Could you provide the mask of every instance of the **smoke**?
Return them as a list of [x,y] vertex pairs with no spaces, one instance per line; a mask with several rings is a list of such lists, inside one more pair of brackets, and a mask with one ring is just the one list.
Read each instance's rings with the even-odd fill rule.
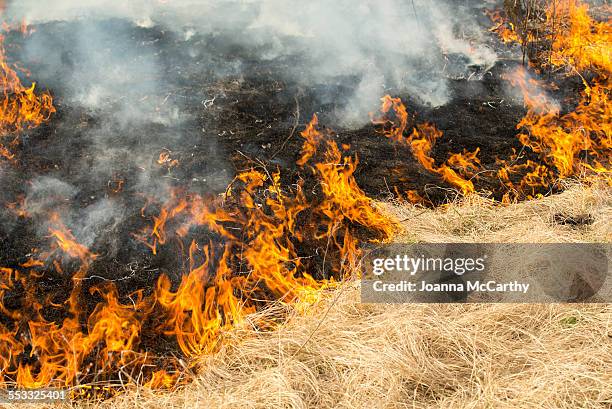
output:
[[505,92],[513,100],[519,102],[530,109],[540,114],[555,113],[559,112],[561,108],[561,103],[550,94],[541,81],[521,66],[507,73],[505,77],[507,80]]
[[[227,185],[231,173],[218,144],[218,135],[201,129],[198,114],[187,108],[215,98],[205,85],[222,78],[239,78],[259,69],[253,61],[267,63],[280,62],[282,79],[310,89],[321,89],[320,101],[335,98],[325,91],[329,84],[344,84],[351,90],[333,113],[341,126],[357,128],[369,120],[368,113],[377,110],[380,97],[389,92],[408,94],[425,105],[439,106],[450,101],[449,79],[470,77],[476,79],[496,62],[496,54],[481,42],[482,36],[475,21],[450,3],[439,0],[336,0],[216,0],[212,1],[174,0],[55,0],[51,6],[42,6],[39,0],[20,0],[9,3],[5,17],[9,21],[26,21],[43,31],[25,39],[19,57],[25,67],[35,67],[35,79],[53,90],[59,101],[89,118],[80,130],[78,141],[59,140],[57,149],[70,157],[62,159],[70,168],[70,183],[60,181],[68,175],[60,172],[35,179],[28,193],[31,211],[38,213],[55,206],[55,201],[73,200],[78,195],[85,197],[86,204],[66,216],[71,227],[88,245],[95,242],[96,236],[115,229],[100,226],[117,226],[129,211],[103,195],[98,195],[113,177],[132,175],[131,189],[162,200],[169,195],[171,181],[182,180],[185,185],[197,180],[203,190]],[[180,151],[203,145],[205,174],[161,175],[155,160],[161,150]]]
[[65,207],[74,198],[77,193],[78,189],[61,180],[46,176],[41,176],[31,181],[27,197],[26,196],[27,211],[35,216],[42,217],[48,216],[52,212],[59,208]]
[[[473,67],[490,68],[497,58],[490,48],[480,44],[476,21],[444,1],[414,0],[369,0],[357,2],[350,0],[329,1],[317,0],[307,2],[294,0],[226,0],[204,1],[182,0],[90,1],[56,0],[51,8],[41,7],[37,0],[22,0],[11,4],[8,11],[10,17],[38,24],[51,21],[86,21],[116,18],[127,20],[142,27],[160,26],[190,41],[195,35],[223,37],[229,46],[239,45],[252,51],[258,59],[276,59],[288,56],[300,56],[300,64],[283,73],[307,86],[349,76],[359,79],[349,106],[337,113],[340,120],[366,113],[372,109],[386,89],[393,89],[413,95],[424,103],[436,106],[445,104],[450,98],[446,83],[448,77],[467,72]],[[147,56],[139,61],[129,61],[130,50],[106,56],[100,46],[112,41],[120,42],[123,33],[112,30],[97,33],[89,24],[81,24],[77,34],[76,50],[86,50],[78,64],[80,72],[74,72],[73,84],[85,84],[83,73],[92,74],[103,68],[105,72],[98,74],[88,90],[74,90],[74,97],[89,105],[95,105],[118,85],[137,86],[148,83],[133,79],[155,77],[157,66],[154,56]],[[199,58],[207,59],[207,50],[198,50]],[[462,55],[460,66],[456,67],[457,59],[452,55]]]

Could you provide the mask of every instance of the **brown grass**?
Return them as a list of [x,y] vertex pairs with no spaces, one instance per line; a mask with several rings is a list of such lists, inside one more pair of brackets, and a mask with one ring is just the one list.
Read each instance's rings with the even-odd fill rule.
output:
[[[536,200],[506,206],[502,206],[479,196],[474,195],[433,211],[426,210],[413,206],[400,206],[388,203],[386,209],[397,218],[404,221],[405,232],[396,240],[401,242],[482,242],[517,243],[586,242],[612,242],[612,189],[604,183],[591,185],[573,183],[568,185],[563,193]],[[577,226],[560,223],[561,220],[579,219],[590,215],[592,220],[591,225]]]
[[[178,391],[163,393],[142,389],[129,391],[99,404],[78,404],[117,409],[137,407],[148,408],[424,408],[612,408],[612,304],[573,305],[495,304],[368,305],[359,303],[358,283],[352,282],[324,294],[322,300],[302,313],[291,313],[287,322],[274,332],[256,333],[246,325],[231,332],[223,349],[213,356],[203,358],[199,374],[194,382]],[[386,209],[404,222],[406,230],[399,241],[550,242],[611,241],[611,190],[605,186],[573,186],[560,195],[501,208],[481,198],[473,197],[437,210],[427,210],[412,206],[385,204]],[[593,221],[591,225],[573,226],[559,224],[559,213],[568,218],[589,214]]]

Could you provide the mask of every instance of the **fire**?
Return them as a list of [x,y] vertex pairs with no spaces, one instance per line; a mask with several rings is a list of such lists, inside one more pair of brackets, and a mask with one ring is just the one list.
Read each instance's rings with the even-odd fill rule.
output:
[[[486,13],[497,24],[490,30],[497,32],[504,42],[519,42],[524,47],[537,40],[541,43],[549,44],[548,48],[536,45],[530,53],[530,67],[540,66],[532,76],[524,67],[506,75],[509,82],[521,91],[527,113],[517,125],[519,142],[524,148],[507,158],[498,158],[496,170],[482,168],[478,155],[479,149],[452,154],[439,166],[432,155],[436,142],[444,135],[433,123],[418,124],[410,115],[400,99],[388,95],[382,98],[381,116],[373,118],[373,123],[381,127],[383,134],[396,143],[409,146],[414,157],[424,169],[439,176],[445,182],[457,188],[465,195],[476,191],[474,184],[484,174],[495,173],[505,192],[501,200],[508,201],[530,198],[553,189],[558,179],[593,174],[605,177],[609,182],[612,171],[609,163],[612,136],[610,99],[610,80],[612,31],[610,22],[596,22],[588,14],[589,6],[576,0],[548,2],[539,31],[533,33],[527,25],[518,33],[513,22],[503,17],[500,11]],[[584,87],[578,103],[567,112],[545,93],[546,84],[534,78],[543,68],[552,69],[565,68],[568,75],[580,74]],[[411,191],[409,201],[423,203],[419,196]],[[582,74],[588,70],[596,76],[588,82]]]
[[57,247],[70,257],[80,259],[84,264],[91,260],[95,259],[95,255],[91,254],[87,248],[81,244],[77,242],[72,233],[63,224],[60,219],[59,215],[53,213],[52,218],[53,223],[58,227],[53,227],[49,228],[51,235],[55,240]]
[[315,129],[318,124],[318,118],[316,114],[315,114],[305,130],[301,134],[305,141],[302,148],[301,156],[296,162],[299,166],[303,166],[307,162],[309,161],[316,152],[318,146],[323,136],[320,132]]
[[[495,25],[490,31],[496,32],[505,43],[521,43],[525,47],[534,42],[549,44],[545,47],[534,47],[532,59],[540,65],[557,68],[565,67],[574,73],[579,73],[588,70],[593,70],[607,78],[612,70],[612,51],[609,46],[612,41],[612,20],[597,22],[592,19],[589,14],[589,5],[581,0],[557,0],[546,2],[543,14],[542,21],[536,24],[524,23],[526,33],[520,33],[516,29],[514,23],[503,17],[501,11],[488,11],[487,14]],[[604,4],[603,8],[610,7]]]
[[435,125],[428,123],[416,124],[409,136],[405,136],[408,125],[408,115],[407,110],[400,99],[386,95],[381,99],[382,103],[381,110],[383,117],[373,119],[373,123],[384,126],[383,133],[390,139],[401,144],[409,146],[415,158],[424,169],[439,175],[442,180],[457,188],[464,194],[474,193],[475,189],[472,181],[460,175],[470,175],[470,169],[476,170],[479,166],[479,161],[477,157],[478,151],[471,153],[465,152],[452,154],[445,164],[437,166],[431,152],[436,142],[443,134]]
[[[183,277],[178,289],[174,293],[171,289],[171,283],[168,277],[162,276],[157,284],[155,293],[158,302],[168,313],[169,319],[162,323],[161,329],[168,335],[175,335],[182,351],[190,356],[196,356],[203,353],[213,351],[219,338],[219,332],[239,322],[244,315],[249,312],[254,312],[254,309],[243,310],[239,301],[233,293],[234,289],[230,281],[231,272],[226,263],[229,254],[224,253],[214,277],[210,277],[211,270],[210,266],[212,254],[209,246],[205,246],[203,250],[205,258],[204,263],[191,271],[188,275]],[[193,242],[190,251],[192,255],[197,245]]]
[[[286,175],[263,166],[239,172],[221,196],[205,196],[186,189],[173,189],[165,201],[148,197],[141,210],[143,229],[133,233],[135,247],[139,245],[145,255],[165,266],[154,273],[152,288],[128,292],[117,280],[102,279],[94,273],[104,257],[97,248],[89,248],[58,212],[47,215],[47,240],[14,265],[0,267],[0,384],[32,388],[47,386],[71,387],[96,382],[146,385],[157,388],[171,388],[185,380],[185,367],[193,364],[195,357],[218,350],[226,332],[272,302],[297,308],[314,300],[321,290],[360,273],[361,243],[390,241],[398,228],[359,187],[355,178],[359,158],[349,154],[350,145],[338,146],[329,130],[320,128],[316,114],[301,133],[304,142],[297,162],[300,178],[292,184],[284,183]],[[518,139],[523,149],[508,158],[500,158],[495,169],[482,169],[478,148],[450,154],[444,161],[437,160],[435,148],[444,133],[432,123],[418,123],[399,98],[382,97],[381,114],[371,119],[380,132],[396,144],[409,148],[416,164],[466,195],[474,192],[484,170],[497,176],[505,192],[502,202],[532,196],[543,189],[552,187],[557,179],[589,173],[608,175],[611,146],[609,51],[609,26],[590,20],[587,7],[568,0],[561,31],[551,44],[549,64],[576,72],[592,70],[597,78],[585,82],[579,103],[566,112],[542,91],[545,87],[521,69],[507,78],[523,92],[527,113],[517,125]],[[0,138],[42,124],[55,112],[50,93],[35,94],[35,84],[25,88],[0,51],[4,97],[0,113]],[[169,169],[180,165],[168,150],[161,151],[156,163]],[[113,194],[123,194],[124,178],[114,174],[107,187]],[[24,200],[7,206],[20,218],[31,218]],[[177,352],[178,356],[156,356],[151,340]],[[416,190],[404,193],[411,202],[428,203]],[[12,159],[12,154],[0,145],[0,156]],[[49,290],[49,279],[65,284]],[[274,322],[260,322],[262,328],[274,327]],[[104,395],[113,391],[102,388]]]
[[[609,96],[610,92],[611,54],[612,31],[610,22],[596,22],[588,14],[589,6],[576,0],[565,0],[550,3],[546,11],[545,31],[551,46],[534,57],[542,66],[550,68],[566,68],[569,75],[580,74],[584,87],[577,105],[568,112],[562,112],[557,104],[550,100],[544,91],[546,85],[533,79],[525,69],[518,69],[508,76],[510,83],[521,90],[527,112],[516,128],[523,131],[518,135],[520,143],[538,156],[539,161],[522,161],[517,155],[506,161],[501,160],[502,168],[497,172],[500,179],[513,192],[512,196],[520,196],[525,191],[528,198],[539,188],[551,188],[556,180],[591,173],[607,176],[611,173],[609,162],[612,145],[611,108]],[[588,69],[598,75],[589,83],[581,73]],[[518,183],[512,183],[511,174],[522,175]]]
[[504,43],[519,43],[520,39],[516,31],[514,24],[503,16],[503,10],[486,10],[485,13],[491,20],[495,25],[488,30],[492,32],[495,32]]
[[[0,102],[0,155],[5,157],[11,159],[12,155],[6,146],[2,146],[2,141],[8,136],[26,129],[30,129],[38,126],[44,122],[49,120],[51,116],[55,111],[51,95],[47,92],[37,95],[35,91],[36,87],[36,83],[32,83],[29,87],[22,85],[21,81],[15,70],[7,63],[5,51],[3,45],[4,37],[0,34],[0,86],[2,89],[2,99]],[[14,140],[8,142],[14,144]]]
[[[98,370],[103,370],[112,365],[126,365],[132,357],[130,353],[138,337],[140,321],[136,312],[145,308],[142,296],[132,295],[133,302],[128,305],[121,304],[114,286],[92,287],[89,292],[100,297],[103,301],[99,302],[86,321],[82,322],[81,298],[82,281],[89,265],[98,257],[76,241],[70,230],[66,229],[58,215],[53,215],[50,229],[51,251],[39,255],[47,261],[33,261],[22,265],[23,270],[3,269],[1,300],[3,311],[16,320],[14,330],[1,325],[0,349],[6,350],[10,349],[11,353],[3,354],[2,371],[5,380],[12,379],[16,384],[29,387],[56,386],[68,386],[78,383],[80,376],[87,372],[84,362],[94,350],[110,359]],[[36,296],[36,280],[43,277],[51,268],[62,274],[61,263],[64,256],[69,260],[79,260],[77,271],[73,276],[73,290],[65,301],[68,306],[66,318],[58,321],[49,321],[44,317],[50,312],[46,309],[56,310],[63,305],[46,299],[46,305],[40,302]],[[25,290],[25,304],[13,313],[3,302],[7,290],[14,290],[18,283]]]
[[172,159],[171,156],[171,152],[166,150],[165,150],[161,152],[160,153],[157,162],[160,166],[164,166],[168,169],[175,167],[180,163],[177,159]]
[[565,66],[579,72],[589,69],[604,73],[606,78],[609,78],[609,74],[612,70],[612,50],[610,46],[612,42],[612,20],[610,19],[606,22],[596,22],[589,16],[589,5],[578,0],[564,0],[548,7],[546,14],[548,26],[552,28],[554,24],[561,25],[562,35],[555,35],[551,49],[550,64],[557,67]]
[[[351,222],[357,223],[375,230],[381,229],[387,239],[393,235],[392,227],[383,216],[374,210],[372,202],[358,186],[353,176],[359,161],[350,157],[343,157],[341,152],[336,143],[326,139],[319,131],[313,130],[317,123],[317,119],[315,115],[305,131],[301,135],[306,139],[303,151],[306,152],[297,163],[302,165],[306,162],[305,158],[311,156],[311,152],[316,152],[324,142],[323,160],[314,164],[313,172],[320,178],[322,190],[327,200],[323,202],[320,211],[329,218],[327,231],[330,233],[347,218]],[[313,138],[312,133],[319,134]]]
[[528,132],[519,134],[519,139],[523,145],[529,147],[534,152],[540,155],[543,162],[548,164],[555,169],[559,178],[565,178],[580,173],[585,162],[582,157],[582,152],[587,152],[590,158],[602,161],[608,159],[612,145],[612,128],[610,124],[612,109],[609,99],[609,90],[598,84],[587,87],[576,107],[572,112],[561,114],[558,108],[547,102],[535,101],[530,97],[523,81],[524,73],[520,70],[512,75],[511,82],[521,88],[525,97],[525,103],[528,109],[526,116],[517,125],[517,129],[524,129]]
[[[304,139],[303,154],[299,161],[303,171],[312,173],[317,183],[308,189],[316,194],[305,193],[303,181],[288,190],[281,185],[281,174],[252,169],[238,174],[222,197],[206,197],[177,190],[153,213],[146,207],[155,205],[154,200],[148,200],[142,215],[151,221],[150,226],[135,237],[156,256],[175,247],[187,262],[185,270],[160,274],[152,292],[140,290],[123,296],[113,281],[88,285],[89,273],[99,256],[79,242],[57,213],[50,217],[48,247],[17,268],[0,268],[0,311],[13,322],[0,324],[1,365],[4,382],[26,387],[55,386],[75,386],[94,381],[116,381],[141,383],[153,387],[171,387],[182,381],[179,360],[171,357],[158,358],[148,352],[143,340],[161,337],[176,345],[185,359],[216,351],[225,331],[241,323],[247,315],[266,305],[266,300],[294,305],[312,301],[320,289],[359,272],[360,241],[389,241],[397,228],[394,222],[382,214],[358,186],[354,178],[357,160],[344,154],[326,133],[318,130],[316,115],[301,135]],[[53,292],[42,300],[37,294],[42,279],[57,274],[71,278],[71,291],[67,296]],[[17,308],[6,303],[6,294],[20,294],[26,302]],[[94,308],[87,308],[86,299],[96,300]],[[181,277],[177,286],[170,277],[178,273]]]
[[9,148],[7,148],[2,145],[0,145],[0,157],[4,157],[5,159],[10,161],[14,159],[15,157],[16,156],[7,149]]

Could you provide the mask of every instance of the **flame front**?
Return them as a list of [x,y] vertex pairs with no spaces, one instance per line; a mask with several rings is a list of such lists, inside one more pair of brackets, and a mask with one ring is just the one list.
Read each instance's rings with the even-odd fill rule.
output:
[[[290,191],[281,187],[281,174],[251,170],[238,174],[223,197],[207,197],[177,191],[151,218],[151,226],[135,236],[155,255],[163,251],[165,246],[178,243],[188,261],[186,271],[167,272],[182,277],[175,288],[169,274],[161,274],[150,295],[141,290],[121,297],[114,282],[87,286],[88,273],[99,257],[79,242],[57,214],[51,217],[47,250],[36,250],[36,256],[16,269],[3,268],[0,284],[0,309],[13,323],[0,323],[1,365],[4,383],[27,387],[54,386],[74,386],[99,381],[144,383],[152,387],[171,387],[180,381],[181,363],[178,359],[153,357],[146,350],[142,340],[163,337],[169,345],[175,343],[186,358],[212,352],[217,348],[224,332],[270,301],[296,305],[314,300],[318,291],[358,271],[359,242],[365,240],[378,241],[390,239],[396,228],[395,223],[380,213],[373,203],[357,185],[353,176],[357,160],[343,156],[337,145],[317,129],[316,116],[302,134],[304,138],[303,155],[298,162],[315,175],[317,193],[308,198],[300,183]],[[71,277],[72,292],[66,296],[52,292],[41,300],[37,290],[47,276]],[[24,301],[19,307],[6,302],[7,294],[21,294]],[[86,298],[97,300],[93,309],[88,310]]]

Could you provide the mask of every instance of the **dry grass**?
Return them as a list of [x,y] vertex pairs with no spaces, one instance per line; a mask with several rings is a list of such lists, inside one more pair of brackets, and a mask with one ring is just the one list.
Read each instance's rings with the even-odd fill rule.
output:
[[[386,209],[397,218],[405,221],[405,232],[396,240],[400,242],[484,242],[517,243],[578,242],[612,242],[612,189],[604,183],[591,185],[573,183],[563,193],[540,199],[502,207],[486,199],[475,195],[434,211],[427,211],[414,206],[387,205]],[[563,219],[579,219],[589,215],[593,221],[590,225],[580,226],[558,223]]]
[[[114,408],[190,408],[201,407],[224,408],[428,408],[514,408],[521,407],[578,408],[612,408],[612,304],[575,305],[489,304],[455,305],[367,305],[359,303],[358,283],[347,283],[339,289],[328,293],[304,314],[293,313],[287,323],[274,332],[256,333],[245,327],[232,332],[225,347],[216,355],[205,358],[195,382],[178,391],[164,394],[143,389],[129,391],[111,400],[92,406]],[[610,241],[611,194],[608,187],[573,186],[561,195],[506,207],[494,206],[482,199],[474,198],[436,210],[426,210],[411,206],[386,205],[386,209],[405,221],[406,233],[399,238],[404,241],[480,241],[541,242]],[[556,223],[561,212],[566,218],[588,214],[594,219],[591,225],[573,227]]]
[[256,335],[241,333],[220,353],[206,360],[197,381],[182,391],[160,396],[146,392],[126,394],[103,405],[118,408],[127,407],[160,408],[181,407],[256,408],[332,408],[474,407],[483,408],[549,407],[553,408],[608,407],[612,404],[612,307],[608,305],[587,306],[503,304],[475,305],[410,305],[402,306],[366,305],[358,303],[358,291],[351,287],[345,290],[319,326],[329,303],[318,305],[309,315],[293,317],[288,324],[276,332]]

